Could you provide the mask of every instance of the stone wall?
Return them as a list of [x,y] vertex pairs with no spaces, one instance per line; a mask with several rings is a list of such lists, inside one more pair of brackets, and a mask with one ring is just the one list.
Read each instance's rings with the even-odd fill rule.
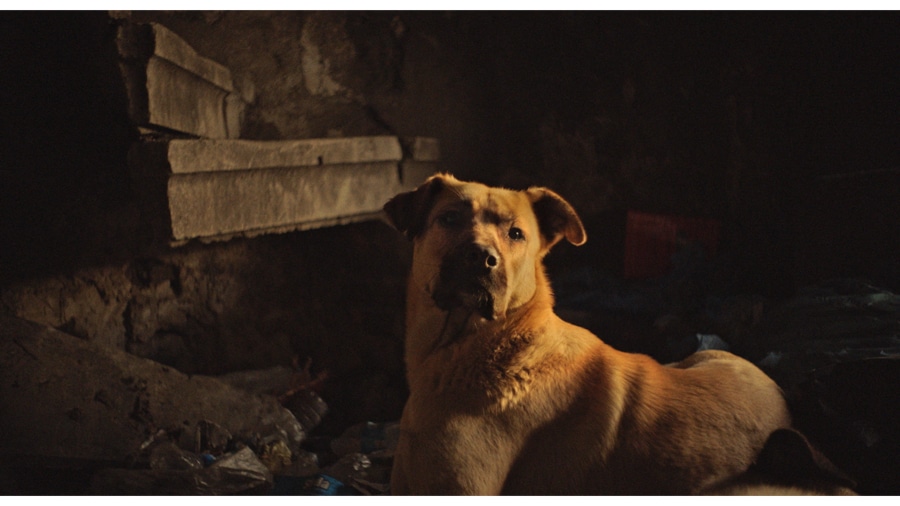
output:
[[[893,169],[900,163],[889,141],[899,128],[895,114],[900,105],[891,90],[897,76],[890,62],[898,53],[891,15],[823,13],[395,12],[202,12],[130,13],[131,19],[160,21],[181,35],[205,55],[232,68],[237,83],[253,83],[253,100],[244,130],[251,138],[272,139],[381,134],[428,136],[441,140],[443,167],[460,176],[513,186],[548,184],[570,199],[588,222],[592,239],[585,250],[612,272],[621,268],[621,239],[625,209],[720,219],[724,252],[734,255],[736,289],[784,295],[800,284],[831,275],[836,256],[798,243],[798,231],[831,226],[805,217],[819,213],[808,208],[828,174]],[[885,229],[880,227],[862,241],[878,244]],[[867,258],[873,274],[889,261]]]

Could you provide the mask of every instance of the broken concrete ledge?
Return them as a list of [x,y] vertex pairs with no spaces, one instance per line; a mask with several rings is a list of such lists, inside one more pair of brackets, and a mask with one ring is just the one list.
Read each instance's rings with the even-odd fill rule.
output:
[[175,246],[193,239],[210,241],[227,239],[239,235],[246,236],[302,230],[374,219],[380,215],[383,204],[399,192],[416,186],[437,169],[438,145],[436,139],[416,138],[404,140],[405,152],[398,137],[389,136],[280,141],[218,140],[185,140],[149,141],[135,144],[129,154],[129,162],[137,190],[156,236]]
[[399,162],[403,157],[399,139],[391,136],[336,138],[279,141],[225,140],[178,140],[145,142],[135,146],[138,151],[134,154],[147,162],[145,176],[172,174],[193,174],[203,172],[215,172],[362,163],[375,162]]
[[174,32],[157,23],[141,24],[126,22],[118,29],[117,39],[120,67],[127,92],[130,118],[137,126],[155,129],[160,128],[208,138],[239,138],[241,119],[246,105],[235,88],[230,70],[226,67],[200,55]]
[[161,428],[171,434],[182,432],[188,435],[204,420],[213,422],[235,434],[271,429],[279,431],[291,447],[298,447],[306,434],[293,415],[272,396],[254,395],[211,377],[186,375],[170,367],[114,349],[98,346],[40,324],[0,314],[0,456],[8,465],[12,462],[51,463],[126,462],[134,458],[144,443]]

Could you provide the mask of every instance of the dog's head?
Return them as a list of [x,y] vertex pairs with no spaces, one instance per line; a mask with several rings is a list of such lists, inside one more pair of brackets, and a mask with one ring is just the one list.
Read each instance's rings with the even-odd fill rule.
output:
[[576,245],[586,242],[585,230],[574,209],[561,197],[548,189],[535,187],[520,191],[491,187],[478,183],[462,182],[447,174],[440,174],[431,177],[416,190],[397,195],[383,207],[391,223],[415,242],[412,283],[423,288],[440,310],[447,311],[461,308],[476,312],[487,320],[497,319],[532,299],[543,276],[541,261],[548,251],[563,238]]

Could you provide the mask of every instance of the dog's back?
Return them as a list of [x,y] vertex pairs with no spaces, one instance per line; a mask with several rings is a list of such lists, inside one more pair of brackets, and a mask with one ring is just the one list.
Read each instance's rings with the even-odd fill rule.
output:
[[[574,376],[575,382],[557,381],[544,391],[533,394],[575,399],[553,421],[535,432],[527,441],[504,486],[504,493],[538,495],[574,491],[580,494],[694,494],[713,484],[742,473],[754,459],[772,431],[791,423],[779,386],[749,362],[725,352],[713,351],[696,354],[683,363],[663,367],[649,357],[615,351],[581,328],[574,331],[599,343],[591,349],[592,358]],[[559,389],[576,389],[575,393],[561,393]]]

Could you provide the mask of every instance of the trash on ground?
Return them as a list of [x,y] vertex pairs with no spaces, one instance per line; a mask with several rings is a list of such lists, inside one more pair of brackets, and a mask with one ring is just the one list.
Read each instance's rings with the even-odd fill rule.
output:
[[208,467],[200,469],[123,469],[115,468],[102,470],[94,475],[91,484],[91,492],[98,495],[212,495],[263,494],[271,490],[273,483],[273,476],[269,471],[249,448],[245,448],[218,460]]

